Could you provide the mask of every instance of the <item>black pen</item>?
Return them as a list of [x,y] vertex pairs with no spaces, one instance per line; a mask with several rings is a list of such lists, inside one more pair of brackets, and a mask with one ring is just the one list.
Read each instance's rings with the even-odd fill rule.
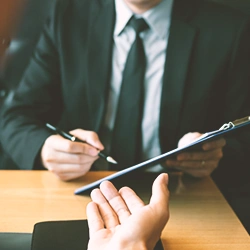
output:
[[[81,140],[74,136],[69,133],[63,131],[57,127],[55,127],[52,125],[48,123],[46,123],[46,127],[52,131],[60,135],[65,138],[70,140],[74,142],[80,142],[88,144],[87,142]],[[117,162],[110,156],[106,156],[104,153],[100,152],[99,151],[98,155],[103,158],[107,161],[113,164],[117,164]]]

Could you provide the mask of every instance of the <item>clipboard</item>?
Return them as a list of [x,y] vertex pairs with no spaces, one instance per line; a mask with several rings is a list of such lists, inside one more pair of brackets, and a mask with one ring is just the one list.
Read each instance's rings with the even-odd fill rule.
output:
[[108,180],[110,181],[116,178],[136,170],[156,165],[161,163],[165,160],[173,157],[180,153],[194,149],[201,146],[204,143],[216,139],[220,137],[226,136],[236,131],[238,131],[249,125],[250,125],[250,116],[248,116],[243,118],[235,120],[236,121],[226,123],[217,130],[205,133],[201,136],[193,141],[189,144],[175,149],[167,152],[135,165],[122,170],[108,176],[100,179],[96,181],[81,187],[75,190],[74,194],[79,195],[89,191],[99,186],[103,181]]

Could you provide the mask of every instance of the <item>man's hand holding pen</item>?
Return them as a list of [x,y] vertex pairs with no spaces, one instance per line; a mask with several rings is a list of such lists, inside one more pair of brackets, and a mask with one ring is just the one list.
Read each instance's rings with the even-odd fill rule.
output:
[[[175,160],[170,159],[166,161],[166,166],[179,170],[195,177],[202,177],[209,176],[218,166],[219,162],[223,156],[223,148],[226,144],[226,140],[224,138],[220,138],[215,140],[207,142],[202,145],[202,150],[198,151],[187,152],[179,154]],[[197,132],[188,133],[179,140],[178,147],[182,147],[190,143],[194,140],[203,135]]]
[[100,151],[104,149],[104,147],[100,141],[98,136],[95,132],[77,129],[69,132],[74,136],[87,143],[72,141],[63,137],[60,135],[52,135],[47,138],[42,148],[41,153],[41,158],[43,166],[49,170],[54,173],[61,179],[65,181],[73,179],[82,176],[87,173],[90,169],[92,165],[99,157],[98,155]]

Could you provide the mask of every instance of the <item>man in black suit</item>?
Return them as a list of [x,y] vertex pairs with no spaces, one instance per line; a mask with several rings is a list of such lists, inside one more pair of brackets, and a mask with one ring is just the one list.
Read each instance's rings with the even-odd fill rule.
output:
[[[48,169],[64,180],[69,180],[85,174],[92,166],[100,168],[96,162],[99,150],[105,149],[112,155],[112,142],[111,138],[121,85],[121,80],[127,54],[135,36],[134,31],[128,24],[132,15],[143,17],[147,24],[147,29],[140,34],[144,47],[147,60],[147,67],[145,72],[144,113],[142,124],[142,146],[140,161],[175,148],[188,142],[205,132],[217,129],[225,122],[248,115],[250,104],[249,91],[250,57],[249,20],[243,14],[222,6],[204,1],[166,0],[81,0],[59,0],[38,43],[32,59],[18,89],[13,92],[13,100],[3,108],[1,120],[1,140],[4,148],[22,169]],[[243,135],[236,138],[231,138],[225,147],[225,139],[220,139],[207,144],[198,152],[179,155],[177,159],[165,162],[163,167],[172,167],[197,177],[213,174],[222,178],[226,168],[228,175],[225,182],[243,181],[241,176],[234,175],[234,168],[228,167],[227,162],[232,163],[231,155],[237,164],[240,173],[246,167],[240,162],[247,153],[248,142]],[[50,132],[45,127],[46,121],[54,124],[88,142],[88,144],[72,142]],[[135,164],[136,160],[131,160],[125,166]],[[128,152],[124,150],[123,153],[125,160]],[[154,171],[163,171],[160,166]],[[136,145],[136,141],[131,141],[131,145]]]

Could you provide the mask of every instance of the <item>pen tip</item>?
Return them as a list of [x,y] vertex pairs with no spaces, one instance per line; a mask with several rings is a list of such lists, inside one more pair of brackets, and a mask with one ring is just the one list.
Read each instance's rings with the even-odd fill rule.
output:
[[114,164],[118,164],[117,161],[115,161],[112,157],[108,156],[107,159],[107,161]]

